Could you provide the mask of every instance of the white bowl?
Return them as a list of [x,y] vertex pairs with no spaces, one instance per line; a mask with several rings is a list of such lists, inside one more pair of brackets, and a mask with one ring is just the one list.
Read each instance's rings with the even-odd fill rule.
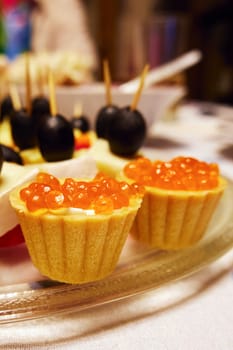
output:
[[[69,119],[73,116],[75,103],[80,103],[82,109],[82,113],[86,115],[90,121],[92,127],[95,126],[96,117],[99,110],[106,105],[106,94],[104,85],[101,83],[92,83],[94,84],[75,87],[56,86],[56,95],[58,112]],[[139,99],[137,108],[143,115],[149,127],[162,118],[168,109],[184,97],[186,93],[185,87],[181,86],[177,86],[160,86],[144,89]],[[122,92],[117,86],[113,86],[111,90],[112,98],[112,103],[118,106],[123,107],[131,104],[135,94],[130,92]],[[25,87],[19,89],[23,104],[25,104]]]
[[[106,105],[105,89],[103,84],[94,84],[89,86],[75,87],[57,87],[56,91],[58,110],[62,114],[69,118],[74,114],[74,105],[77,103],[81,103],[83,114],[87,115],[93,127],[94,126],[97,114],[101,107]],[[148,126],[150,126],[163,117],[168,109],[175,103],[177,102],[185,96],[186,92],[185,88],[181,86],[159,86],[157,87],[145,89],[140,97],[137,108],[144,116]],[[121,107],[123,107],[131,104],[134,94],[122,92],[117,87],[113,87],[111,92],[112,94],[112,103]]]

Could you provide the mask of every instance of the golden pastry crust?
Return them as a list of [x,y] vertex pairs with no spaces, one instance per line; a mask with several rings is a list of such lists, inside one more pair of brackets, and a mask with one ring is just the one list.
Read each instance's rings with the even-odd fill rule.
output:
[[151,247],[166,250],[175,250],[184,248],[192,245],[200,240],[203,236],[222,195],[226,186],[226,182],[223,178],[219,178],[219,186],[211,190],[195,191],[167,190],[146,186],[146,189],[142,204],[138,212],[131,230],[131,235],[137,240]]
[[19,188],[11,193],[10,198],[11,204],[16,211],[25,239],[32,261],[42,274],[52,279],[72,284],[89,282],[103,278],[111,273],[114,269],[118,261],[121,252],[141,202],[141,198],[134,198],[130,200],[130,206],[119,209],[110,214],[86,215],[84,212],[67,214],[66,210],[59,210],[52,212],[43,209],[35,212],[29,212],[26,208],[25,204],[19,199]]

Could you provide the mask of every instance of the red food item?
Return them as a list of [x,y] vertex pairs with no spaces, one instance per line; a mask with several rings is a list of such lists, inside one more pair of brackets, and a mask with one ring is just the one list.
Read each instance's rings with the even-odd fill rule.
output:
[[75,139],[75,150],[85,149],[90,148],[91,144],[90,139],[88,135],[89,134],[84,133],[80,135],[76,138]]
[[72,207],[72,208],[91,209],[98,213],[110,213],[115,209],[119,209],[129,205],[130,197],[135,196],[142,196],[144,193],[144,187],[138,184],[134,184],[130,185],[125,182],[120,182],[101,173],[97,174],[95,178],[91,181],[80,181],[70,178],[66,178],[61,184],[56,177],[46,173],[39,173],[35,182],[20,190],[20,198],[25,202],[26,206],[29,211],[35,211],[41,209],[58,209]]
[[20,225],[18,225],[16,226],[1,237],[0,238],[0,248],[2,248],[14,246],[24,243],[24,237],[21,230]]
[[208,190],[218,187],[219,171],[218,165],[214,163],[207,163],[191,157],[176,157],[170,161],[166,162],[158,160],[153,162],[146,158],[140,158],[130,162],[125,166],[124,171],[125,175],[129,178],[132,179],[145,186],[157,187],[162,189],[175,190]]

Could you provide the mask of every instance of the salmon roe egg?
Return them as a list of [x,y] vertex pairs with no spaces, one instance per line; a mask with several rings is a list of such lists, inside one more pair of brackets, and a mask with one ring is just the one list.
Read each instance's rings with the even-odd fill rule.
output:
[[48,207],[51,209],[57,209],[61,208],[65,206],[65,198],[64,194],[60,191],[56,190],[52,190],[45,196],[45,200],[44,198],[47,207]]
[[54,189],[60,189],[60,183],[58,179],[54,176],[50,174],[42,172],[41,172],[37,174],[37,182],[42,183],[44,183],[51,186]]
[[97,214],[105,213],[106,214],[111,214],[114,209],[116,209],[112,200],[112,199],[104,195],[101,195],[93,201],[91,208],[93,208]]
[[26,204],[29,211],[35,211],[42,208],[54,210],[62,208],[78,208],[86,210],[91,209],[95,211],[95,213],[110,213],[115,209],[119,209],[129,205],[130,199],[133,196],[143,197],[144,192],[144,188],[142,185],[134,183],[130,185],[123,181],[118,181],[107,176],[99,172],[92,181],[84,181],[67,178],[62,182],[50,174],[44,173],[39,173],[36,178],[36,180],[27,186],[20,190],[20,197]]
[[128,178],[132,179],[145,186],[151,186],[163,189],[178,190],[207,190],[212,189],[218,186],[219,169],[217,164],[203,162],[191,157],[177,157],[169,161],[162,162],[164,161],[157,160],[153,162],[145,158],[132,161],[127,164],[124,169],[124,173]]

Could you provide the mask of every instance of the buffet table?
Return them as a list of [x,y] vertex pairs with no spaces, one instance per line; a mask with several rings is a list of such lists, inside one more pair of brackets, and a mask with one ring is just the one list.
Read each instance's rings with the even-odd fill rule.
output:
[[[177,349],[181,350],[214,349],[229,350],[233,345],[233,334],[232,330],[233,318],[233,250],[229,249],[225,254],[201,269],[183,278],[150,290],[140,294],[80,311],[58,314],[29,320],[22,322],[11,322],[0,325],[0,348],[5,349],[110,349],[145,349],[170,350]],[[188,155],[219,164],[222,174],[233,181],[233,109],[209,104],[199,104],[192,102],[180,106],[173,116],[155,124],[151,130],[144,149],[146,155],[166,159],[179,155]]]

